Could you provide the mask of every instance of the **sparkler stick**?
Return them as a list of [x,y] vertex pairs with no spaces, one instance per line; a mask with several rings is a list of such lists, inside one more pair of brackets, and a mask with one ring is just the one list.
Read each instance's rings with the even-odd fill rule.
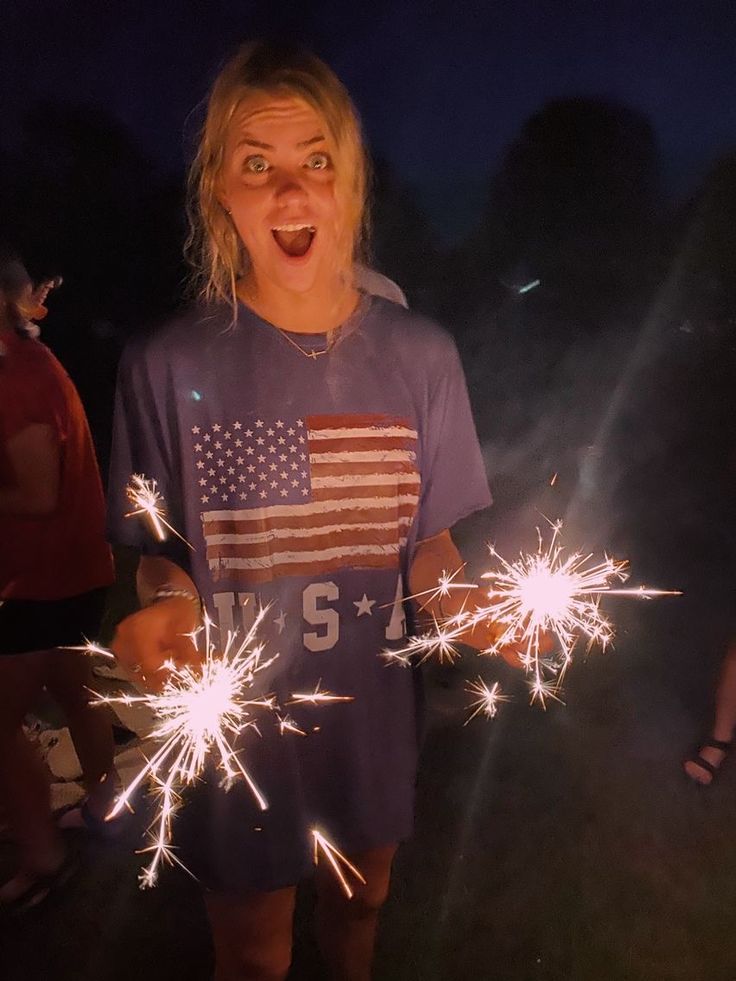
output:
[[177,532],[175,528],[166,520],[163,498],[157,488],[157,482],[152,479],[147,479],[143,475],[133,474],[129,483],[126,488],[126,494],[130,502],[134,507],[133,511],[126,513],[125,517],[131,517],[141,515],[145,516],[156,538],[160,541],[166,540],[166,528],[194,551],[193,546]]
[[364,885],[366,880],[358,869],[317,829],[313,827],[311,831],[314,847],[314,865],[318,864],[320,852],[325,856],[348,899],[352,898],[353,890],[347,880],[344,869],[350,873]]

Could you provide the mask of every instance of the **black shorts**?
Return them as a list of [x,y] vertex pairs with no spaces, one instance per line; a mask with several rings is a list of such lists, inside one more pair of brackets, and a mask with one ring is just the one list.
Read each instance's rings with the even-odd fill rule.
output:
[[82,645],[86,639],[95,640],[101,623],[107,589],[99,588],[82,594],[61,600],[8,600],[0,602],[0,656],[48,650],[57,647]]

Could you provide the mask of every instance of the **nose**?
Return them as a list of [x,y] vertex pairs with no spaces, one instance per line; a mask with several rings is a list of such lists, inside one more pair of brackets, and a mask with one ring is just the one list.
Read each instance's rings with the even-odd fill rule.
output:
[[299,176],[291,173],[284,173],[276,189],[276,197],[279,204],[286,207],[290,205],[302,203],[306,196],[306,190]]

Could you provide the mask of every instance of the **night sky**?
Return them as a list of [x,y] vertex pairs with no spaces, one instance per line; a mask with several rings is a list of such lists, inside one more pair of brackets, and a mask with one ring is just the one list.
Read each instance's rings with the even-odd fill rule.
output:
[[517,0],[513,3],[413,2],[406,0],[365,4],[333,0],[314,0],[295,13],[294,4],[227,2],[117,2],[93,5],[79,0],[17,0],[4,4],[0,29],[0,74],[4,111],[2,138],[13,144],[22,114],[38,100],[99,104],[121,121],[162,170],[180,171],[199,118],[196,110],[219,63],[238,40],[261,34],[292,36],[308,42],[334,66],[348,86],[362,114],[373,151],[390,162],[401,177],[415,188],[440,234],[449,241],[473,226],[483,203],[488,180],[528,116],[551,98],[581,94],[619,100],[644,113],[655,126],[668,190],[677,197],[691,189],[715,157],[736,145],[736,4],[731,0],[662,0],[655,2]]

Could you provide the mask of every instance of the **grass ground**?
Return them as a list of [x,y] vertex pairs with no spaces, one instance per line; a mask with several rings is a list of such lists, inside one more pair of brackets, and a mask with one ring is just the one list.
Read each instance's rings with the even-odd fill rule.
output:
[[[725,624],[712,620],[712,609],[726,609],[729,597],[703,589],[676,601],[618,604],[615,614],[619,629],[617,651],[575,664],[566,687],[566,705],[529,709],[521,686],[493,723],[478,720],[463,728],[462,683],[475,665],[450,672],[450,687],[432,689],[432,721],[420,768],[416,835],[399,853],[391,898],[385,909],[376,959],[376,981],[486,981],[734,981],[736,968],[736,767],[729,761],[717,783],[707,791],[691,786],[680,773],[680,759],[702,730]],[[83,870],[58,899],[22,921],[0,923],[0,977],[6,981],[199,981],[210,977],[211,955],[198,887],[180,872],[168,872],[154,891],[138,891],[135,828],[124,839],[112,845],[83,844]],[[324,978],[308,929],[311,897],[307,887],[299,905],[293,978],[306,981]]]

